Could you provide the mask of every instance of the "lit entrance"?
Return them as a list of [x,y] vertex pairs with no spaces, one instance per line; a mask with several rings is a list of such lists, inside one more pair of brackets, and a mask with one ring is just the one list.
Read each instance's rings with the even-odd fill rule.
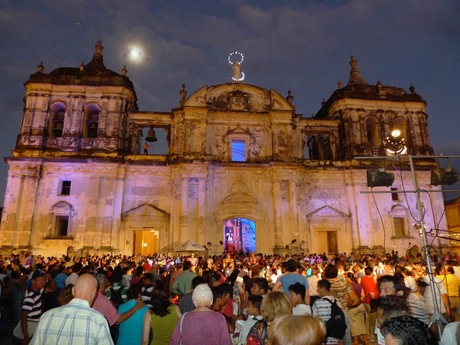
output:
[[242,251],[247,253],[251,253],[256,251],[256,231],[255,222],[249,219],[243,218],[232,218],[225,221],[223,227],[224,251],[229,252],[237,252]]
[[337,231],[319,231],[317,232],[316,251],[318,253],[325,253],[328,255],[332,255],[338,253],[337,238]]
[[134,254],[137,255],[137,254],[146,255],[153,254],[159,251],[159,231],[155,230],[143,230],[139,231],[134,231]]

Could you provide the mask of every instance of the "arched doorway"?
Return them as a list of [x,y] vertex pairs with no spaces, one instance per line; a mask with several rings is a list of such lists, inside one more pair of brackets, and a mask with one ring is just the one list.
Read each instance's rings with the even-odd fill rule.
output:
[[224,221],[223,228],[223,243],[225,252],[237,252],[242,251],[247,253],[256,252],[256,228],[255,221],[245,218],[231,218]]

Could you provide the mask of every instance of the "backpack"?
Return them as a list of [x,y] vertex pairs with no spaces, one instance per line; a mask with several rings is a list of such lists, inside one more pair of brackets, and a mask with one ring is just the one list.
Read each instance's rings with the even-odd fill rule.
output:
[[118,306],[124,303],[122,296],[122,293],[123,287],[120,287],[120,288],[116,290],[112,287],[110,289],[111,293],[110,300],[115,308],[118,309]]
[[[259,320],[252,326],[248,334],[245,345],[265,345],[267,336],[267,329],[268,325],[266,321],[262,320]],[[262,329],[261,329],[259,334],[259,331],[260,325],[262,325]]]
[[342,339],[346,332],[347,326],[345,320],[345,316],[343,311],[334,299],[334,302],[326,298],[321,299],[328,301],[331,305],[330,319],[325,322],[327,330],[326,335],[328,337],[332,337],[338,339]]

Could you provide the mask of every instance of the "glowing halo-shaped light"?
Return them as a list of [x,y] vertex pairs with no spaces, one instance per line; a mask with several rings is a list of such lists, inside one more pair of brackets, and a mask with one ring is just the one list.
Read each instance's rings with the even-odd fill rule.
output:
[[232,77],[232,80],[237,82],[242,81],[245,79],[245,75],[244,72],[241,72],[241,76],[240,78],[236,78]]
[[407,154],[407,148],[405,145],[405,140],[403,136],[402,138],[402,132],[398,129],[394,128],[396,129],[391,130],[390,135],[386,137],[383,143],[386,151],[389,155],[403,155]]
[[399,129],[395,129],[391,131],[391,135],[393,138],[397,138],[401,135],[401,131]]
[[[237,61],[241,64],[242,64],[244,60],[244,55],[240,52],[236,51],[231,53],[230,53],[228,57],[228,61],[230,65],[233,65],[234,62]],[[236,57],[238,54],[240,58],[240,60],[237,60]],[[235,60],[234,58],[232,62],[232,58],[235,56]]]

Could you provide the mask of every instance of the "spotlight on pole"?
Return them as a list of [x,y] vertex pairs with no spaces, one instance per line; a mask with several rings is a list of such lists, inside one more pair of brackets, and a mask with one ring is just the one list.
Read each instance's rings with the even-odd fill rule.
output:
[[452,168],[448,167],[449,168],[438,168],[432,169],[431,174],[431,185],[450,185],[454,184],[459,181],[459,177],[457,172]]
[[367,171],[367,186],[370,187],[375,187],[384,186],[388,187],[392,185],[394,181],[394,174],[390,171],[384,170],[386,169],[372,169]]

